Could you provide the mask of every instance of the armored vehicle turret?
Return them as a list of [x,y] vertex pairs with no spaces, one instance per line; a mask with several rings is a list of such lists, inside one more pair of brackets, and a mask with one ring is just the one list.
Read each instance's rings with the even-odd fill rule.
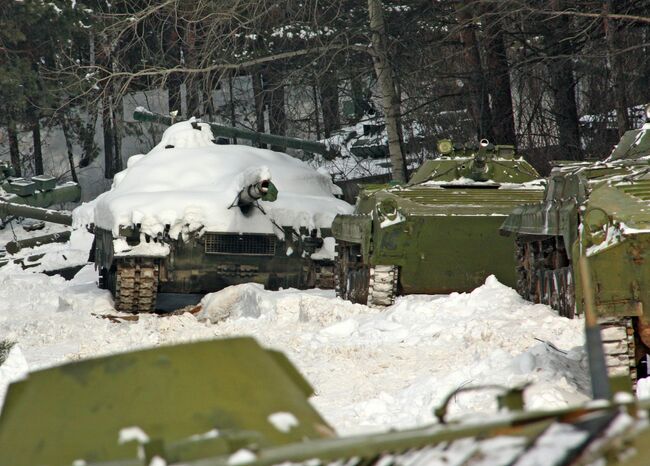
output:
[[561,163],[552,169],[543,201],[517,207],[502,225],[501,230],[505,235],[513,235],[517,246],[517,290],[525,299],[550,305],[568,318],[583,312],[583,295],[577,284],[581,279],[577,264],[581,257],[586,259],[594,294],[595,308],[602,327],[610,373],[629,375],[633,381],[647,374],[645,361],[650,348],[650,278],[646,261],[650,245],[650,124],[646,123],[642,128],[626,132],[606,161],[591,163]]
[[287,288],[334,288],[334,241],[329,230],[335,214],[351,212],[352,206],[334,196],[340,191],[327,176],[314,170],[305,163],[284,153],[238,145],[217,145],[209,124],[193,120],[174,124],[166,130],[160,143],[148,153],[130,157],[127,169],[116,175],[112,189],[98,197],[94,204],[93,220],[95,237],[92,258],[100,271],[100,286],[113,292],[116,310],[128,312],[154,311],[157,293],[204,294],[243,282],[257,282],[270,289]]
[[494,145],[485,140],[479,145],[453,144],[449,139],[438,142],[439,158],[425,162],[404,186],[368,186],[361,192],[353,215],[337,215],[332,226],[338,249],[337,294],[344,299],[371,305],[384,306],[392,304],[396,295],[419,293],[448,293],[454,291],[468,291],[483,283],[486,277],[494,273],[502,283],[515,285],[515,275],[512,269],[514,246],[499,236],[498,229],[504,218],[516,205],[541,199],[543,186],[534,182],[539,176],[533,167],[517,155],[513,146]]

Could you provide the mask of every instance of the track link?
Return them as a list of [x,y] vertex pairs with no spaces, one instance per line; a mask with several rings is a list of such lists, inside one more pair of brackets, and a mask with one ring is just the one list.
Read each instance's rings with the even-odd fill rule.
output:
[[360,245],[341,241],[336,245],[337,255],[335,279],[335,287],[337,297],[359,304],[366,304],[368,297],[369,269],[363,261],[360,249]]
[[370,268],[369,277],[369,283],[367,305],[373,307],[383,307],[393,305],[397,293],[398,275],[399,267],[392,265],[377,265]]
[[[563,244],[552,238],[526,241],[518,237],[516,254],[518,275],[517,290],[522,297],[534,302],[546,304],[558,311],[560,315],[570,318],[575,317],[575,287],[573,274]],[[638,377],[636,363],[637,357],[633,317],[604,317],[599,319],[607,370],[610,376],[628,376],[635,387]]]
[[143,259],[120,259],[117,263],[115,290],[115,307],[117,311],[130,313],[151,312],[155,311],[155,306],[158,284],[158,264],[155,260]]
[[636,386],[637,378],[637,373],[635,355],[635,339],[632,317],[625,317],[623,318],[603,318],[599,319],[599,323],[603,345],[607,370],[610,376],[629,376],[633,386]]

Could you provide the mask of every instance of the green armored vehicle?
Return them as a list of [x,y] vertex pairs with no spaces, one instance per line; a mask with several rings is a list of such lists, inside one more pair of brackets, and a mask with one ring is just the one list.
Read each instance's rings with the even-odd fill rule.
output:
[[166,130],[160,143],[148,153],[129,158],[127,169],[115,176],[112,189],[95,199],[93,217],[95,241],[91,256],[100,272],[100,286],[113,292],[116,310],[127,312],[149,312],[154,310],[158,293],[181,294],[203,294],[219,290],[227,286],[248,282],[261,283],[268,289],[289,288],[334,288],[334,242],[330,232],[331,223],[336,214],[351,212],[352,206],[334,196],[340,191],[327,176],[312,169],[306,163],[282,153],[240,145],[216,145],[210,125],[192,120],[177,123]]
[[593,284],[595,308],[603,330],[609,370],[613,374],[629,374],[633,382],[648,373],[644,366],[639,374],[636,367],[645,362],[650,346],[650,333],[647,322],[650,318],[650,276],[646,262],[650,249],[650,125],[646,123],[642,128],[626,132],[609,157],[604,162],[559,164],[551,171],[543,202],[517,207],[500,228],[504,235],[514,234],[517,250],[517,290],[525,299],[550,305],[568,318],[583,312],[583,298],[579,285],[581,279],[578,265],[580,258],[586,258],[590,280]]
[[[525,411],[524,388],[463,386],[449,395],[434,412],[439,423],[413,429],[339,437],[307,400],[314,390],[282,353],[262,348],[252,338],[235,338],[156,348],[76,362],[35,372],[9,386],[0,418],[0,451],[3,466],[110,466],[345,465],[478,465],[503,466],[537,464],[552,465],[646,465],[650,454],[649,403],[619,396],[614,401],[604,396],[599,402],[551,411]],[[471,421],[449,421],[447,414],[448,403],[467,392],[488,389],[497,394],[500,414]]]
[[447,139],[438,142],[439,158],[427,161],[416,171],[407,185],[366,187],[360,194],[353,215],[337,215],[331,227],[338,247],[337,282],[337,295],[354,302],[378,306],[392,305],[396,295],[419,293],[448,293],[454,291],[469,291],[482,284],[488,275],[493,274],[503,283],[514,286],[516,278],[513,269],[514,245],[497,234],[504,217],[517,205],[542,199],[542,185],[534,182],[539,176],[532,166],[517,155],[513,146],[493,145],[484,140],[478,146],[454,144]]
[[[35,176],[30,179],[18,178],[14,177],[14,171],[10,164],[0,161],[0,201],[3,205],[10,204],[18,204],[28,206],[44,208],[54,204],[60,204],[79,201],[81,192],[78,184],[73,182],[58,184],[54,177],[45,175]],[[0,212],[0,226],[4,219],[10,216],[4,207]],[[11,215],[29,217],[29,215],[17,214]]]

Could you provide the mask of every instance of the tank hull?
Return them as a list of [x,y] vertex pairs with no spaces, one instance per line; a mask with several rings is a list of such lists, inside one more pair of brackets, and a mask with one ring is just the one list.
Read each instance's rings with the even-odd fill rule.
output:
[[[303,256],[301,248],[270,234],[236,234],[225,232],[209,232],[182,240],[168,240],[161,245],[160,253],[148,253],[138,244],[129,250],[116,251],[114,238],[111,232],[97,228],[95,233],[94,259],[100,270],[102,288],[111,290],[116,300],[116,309],[128,312],[147,312],[155,310],[155,297],[158,293],[203,294],[218,291],[228,286],[246,283],[259,283],[267,289],[294,288],[303,289],[316,287],[333,288],[333,260],[314,260]],[[122,297],[125,283],[130,287]],[[137,299],[130,296],[137,295]]]
[[499,228],[510,211],[519,204],[540,200],[543,192],[540,184],[523,185],[536,179],[536,172],[523,160],[514,158],[514,150],[508,146],[511,158],[499,158],[499,145],[495,151],[479,151],[469,158],[466,150],[461,157],[429,160],[415,173],[408,185],[391,187],[381,186],[368,187],[361,193],[353,215],[337,215],[331,229],[338,243],[337,292],[339,296],[360,303],[381,306],[390,305],[398,294],[432,294],[470,291],[479,286],[492,274],[505,285],[516,286],[515,247],[511,240],[500,235]]

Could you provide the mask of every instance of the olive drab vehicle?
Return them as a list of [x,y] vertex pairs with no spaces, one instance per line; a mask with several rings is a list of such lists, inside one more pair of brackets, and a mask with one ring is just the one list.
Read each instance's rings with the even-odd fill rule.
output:
[[542,185],[534,182],[540,177],[533,167],[517,155],[513,146],[493,145],[484,140],[478,145],[453,144],[448,140],[440,140],[437,147],[442,157],[426,161],[413,175],[408,184],[401,186],[367,186],[361,191],[353,215],[338,215],[331,226],[338,248],[337,280],[337,295],[357,303],[379,306],[391,305],[396,295],[419,293],[448,293],[454,291],[468,291],[482,284],[489,275],[494,274],[503,284],[514,285],[516,278],[513,269],[514,245],[497,233],[504,218],[516,205],[541,199]]
[[[211,138],[205,147],[192,148],[192,157],[200,158],[204,172],[211,173],[230,163],[242,163],[242,156],[253,165],[269,164],[270,173],[275,173],[273,181],[266,174],[244,183],[227,201],[228,205],[218,206],[220,215],[231,219],[229,226],[216,228],[205,225],[181,233],[170,231],[169,224],[155,234],[143,230],[143,225],[135,221],[120,221],[119,225],[100,225],[96,209],[94,230],[95,240],[90,257],[100,271],[99,286],[112,291],[117,311],[137,313],[154,311],[158,294],[184,295],[210,293],[232,285],[250,282],[263,284],[267,289],[290,288],[334,288],[334,250],[330,230],[331,220],[315,226],[297,214],[297,222],[280,224],[271,217],[270,212],[285,194],[276,186],[278,177],[282,179],[282,169],[298,163],[308,178],[296,180],[304,186],[289,185],[296,193],[302,193],[311,182],[324,192],[334,186],[328,178],[288,155],[244,146],[218,144]],[[195,209],[197,203],[203,211],[216,205],[220,187],[208,180],[215,187],[198,198],[193,194],[196,187],[185,184],[171,193],[161,192],[159,199],[178,205],[185,203],[179,210]],[[156,154],[162,158],[161,164],[174,164],[188,156],[180,144],[194,136],[190,134],[178,139],[178,144],[159,145],[141,160]],[[328,191],[322,198],[310,197],[312,203],[321,200],[319,218],[333,218],[338,212],[350,212],[351,206]],[[181,126],[194,133],[210,132],[208,124],[195,121],[172,125],[165,133]],[[202,176],[191,166],[175,165],[169,170],[179,170],[178,178],[182,179],[186,170],[189,177]],[[141,112],[148,119],[171,124],[170,118]],[[251,220],[259,219],[265,228],[248,229]],[[98,200],[98,205],[106,211],[112,208],[105,203],[106,197]],[[236,177],[246,175],[243,170],[224,181],[229,185]],[[163,176],[152,183],[163,187],[168,181]],[[285,165],[278,168],[273,166],[275,156]],[[297,208],[295,203],[284,209],[283,214]],[[160,165],[154,165],[151,170],[158,170]],[[128,199],[129,192],[120,199]],[[169,209],[165,203],[160,209]],[[149,190],[145,185],[141,192]],[[325,241],[331,240],[331,248]]]
[[[633,383],[641,376],[648,375],[644,365],[650,346],[650,276],[647,259],[650,248],[650,124],[646,123],[642,128],[626,132],[606,161],[591,163],[561,163],[552,169],[543,201],[517,207],[500,228],[504,235],[514,235],[517,248],[517,290],[525,299],[550,305],[568,318],[583,312],[584,300],[580,285],[582,278],[588,278],[593,287],[595,310],[602,326],[610,374],[628,374]],[[582,257],[586,264],[588,277],[581,277],[579,263]]]
[[[80,200],[81,191],[79,185],[73,182],[58,183],[55,177],[43,175],[35,176],[30,179],[19,178],[14,176],[13,168],[7,162],[0,162],[0,227],[2,227],[4,219],[11,216],[18,216],[29,217],[27,210],[20,213],[11,212],[9,205],[19,205],[44,208],[56,204],[64,204],[70,202],[76,202]],[[57,221],[51,219],[47,221]]]
[[[39,221],[29,224],[31,230],[41,229],[45,226],[44,221],[70,226],[72,225],[72,217],[69,213],[45,208],[52,205],[78,202],[82,194],[78,183],[68,182],[59,184],[54,177],[42,175],[27,179],[14,177],[14,171],[10,164],[0,161],[0,230],[13,219],[20,217]],[[46,243],[67,241],[70,237],[70,231],[63,231],[20,240],[15,239],[0,248],[0,267],[10,263],[5,251],[11,254],[18,252],[21,248],[30,247]],[[23,223],[23,227],[27,228],[27,224]]]
[[[449,394],[433,412],[439,422],[414,429],[339,437],[307,400],[314,390],[282,353],[262,348],[252,338],[234,338],[155,348],[75,362],[34,372],[9,386],[0,417],[0,460],[4,466],[153,466],[304,465],[428,465],[437,464],[506,466],[536,464],[559,466],[605,464],[609,466],[646,466],[650,453],[650,401],[635,401],[632,396],[602,397],[598,402],[556,410],[525,411],[524,388],[465,386]],[[448,404],[468,391],[489,390],[497,396],[498,416],[485,413],[480,422],[448,419]]]

